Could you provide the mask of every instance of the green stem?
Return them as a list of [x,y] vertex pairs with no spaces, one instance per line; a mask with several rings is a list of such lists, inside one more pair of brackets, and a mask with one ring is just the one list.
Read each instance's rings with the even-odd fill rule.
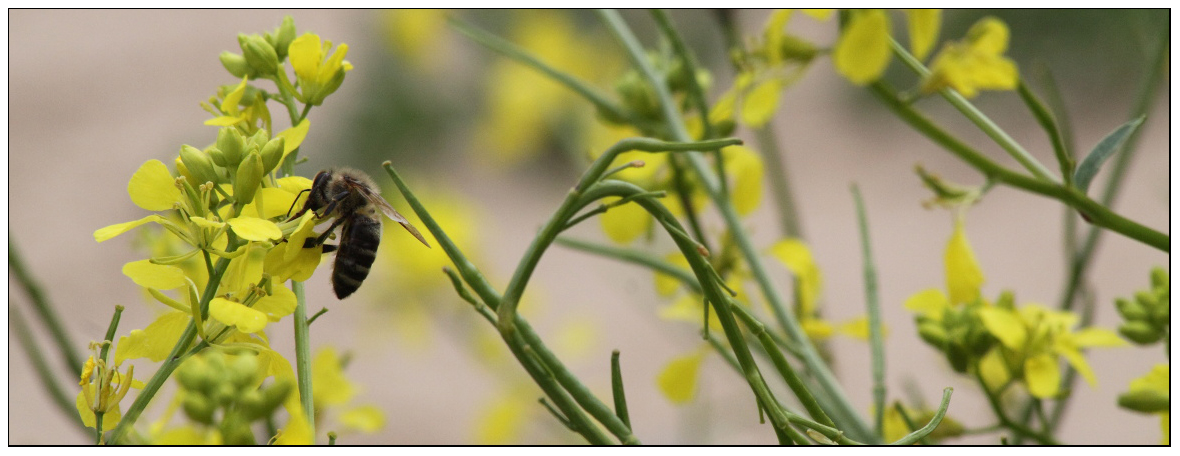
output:
[[877,290],[877,274],[872,255],[867,216],[862,196],[857,185],[853,183],[852,190],[856,206],[863,256],[866,303],[869,325],[869,340],[871,349],[872,365],[874,409],[875,413],[874,428],[877,434],[883,436],[883,424],[886,394],[885,379],[885,359],[880,306]]
[[[519,362],[570,422],[578,427],[578,432],[590,442],[595,444],[608,443],[597,426],[589,422],[584,412],[589,412],[624,444],[639,444],[638,440],[610,408],[601,403],[545,346],[538,335],[524,319],[513,313],[515,334],[502,334],[504,340]],[[498,312],[502,306],[502,297],[487,281],[482,274],[455,245],[411,191],[388,161],[382,164],[409,204],[454,264],[459,274],[487,306]],[[607,165],[603,165],[599,172],[605,172]]]
[[29,330],[29,326],[17,307],[10,303],[9,310],[10,320],[9,325],[12,332],[16,336],[18,344],[34,367],[40,384],[46,389],[61,412],[66,416],[84,432],[88,432],[88,428],[81,422],[75,403],[75,399],[66,394],[60,385],[58,377],[46,363],[44,354]]
[[780,226],[784,236],[798,238],[804,237],[799,222],[798,210],[789,181],[789,172],[781,154],[776,135],[772,128],[762,127],[753,130],[768,171],[765,176],[769,178],[771,191],[779,217]]
[[[113,444],[118,444],[130,430],[140,415],[174,371],[186,358],[209,344],[205,342],[198,343],[192,351],[186,352],[195,339],[197,332],[195,322],[191,320],[181,335],[171,352],[135,399],[124,414],[118,425],[114,428],[106,441]],[[215,296],[221,279],[231,261],[220,257],[213,269],[201,298],[200,306],[206,310],[209,302]]]
[[[1049,170],[989,118],[955,90],[946,88],[938,91],[943,97],[991,138],[1038,179],[1053,183],[1061,181]],[[931,72],[923,64],[910,54],[896,41],[890,38],[890,43],[894,54],[898,56],[901,61],[922,78],[930,77]]]
[[294,313],[294,331],[296,355],[296,365],[297,381],[300,398],[300,402],[307,420],[314,444],[315,428],[315,415],[313,391],[311,361],[309,325],[306,312],[306,298],[303,282],[291,280],[291,288],[297,298],[297,306]]
[[1091,199],[1079,190],[1014,172],[992,161],[949,134],[911,106],[901,101],[890,87],[879,81],[870,86],[871,91],[901,118],[921,133],[963,160],[993,181],[1052,198],[1072,207],[1089,218],[1092,224],[1109,229],[1166,252],[1170,249],[1169,236],[1119,215],[1106,206]]
[[48,328],[68,372],[73,375],[79,375],[85,362],[78,352],[76,346],[70,338],[65,326],[26,265],[10,233],[8,260],[10,271],[15,277],[16,281],[28,296],[41,322]]
[[[669,41],[684,66],[683,70],[688,76],[688,96],[701,118],[703,139],[711,139],[715,137],[715,131],[709,116],[710,111],[707,102],[704,89],[697,78],[697,70],[698,64],[694,55],[688,48],[668,16],[662,9],[652,9],[651,13],[662,33]],[[718,150],[713,153],[717,176],[726,176],[725,165],[721,152]],[[721,193],[728,195],[728,191],[726,179],[720,179]]]
[[124,307],[121,305],[116,305],[115,310],[112,316],[112,319],[108,326],[108,329],[105,335],[104,341],[109,341],[112,343],[104,345],[100,352],[100,359],[106,360],[111,347],[115,342],[114,338]]
[[930,421],[923,427],[892,443],[892,445],[911,445],[923,439],[935,430],[941,422],[949,408],[950,399],[954,388],[946,387],[943,391],[943,396],[939,407]]
[[612,352],[611,363],[612,389],[616,414],[619,418],[626,426],[631,427],[622,376],[620,362],[620,353],[617,349]]
[[[796,319],[785,310],[784,301],[774,287],[757,253],[729,199],[720,193],[718,179],[709,169],[703,158],[696,154],[688,154],[689,163],[700,178],[701,183],[720,212],[730,233],[734,238],[762,292],[786,332],[799,346],[808,369],[815,374],[820,386],[834,402],[833,406],[842,409],[843,414],[851,418],[849,423],[841,423],[848,426],[848,432],[858,440],[873,443],[880,441],[858,415],[832,373],[804,332]],[[632,64],[636,66],[654,89],[660,102],[674,139],[685,140],[689,138],[686,129],[676,114],[677,110],[675,101],[670,95],[665,84],[644,57],[644,49],[616,11],[599,11],[603,21],[627,52]]]
[[592,103],[606,116],[613,119],[623,119],[632,123],[641,123],[635,114],[617,105],[591,85],[569,74],[556,69],[543,62],[526,50],[510,42],[467,23],[451,15],[447,21],[460,32],[478,43],[518,62],[534,69],[548,76],[554,80],[570,89]]
[[987,386],[978,370],[977,365],[975,376],[978,383],[984,392],[990,406],[1002,425],[1006,428],[1021,436],[1032,438],[1042,445],[1060,445],[1052,436],[1039,433],[1025,426],[1010,419],[1004,411],[999,399]]
[[1055,152],[1064,181],[1065,186],[1073,186],[1073,175],[1076,163],[1066,146],[1062,130],[1052,113],[1045,105],[1029,88],[1022,80],[1018,87],[1018,93],[1043,129],[1047,132]]

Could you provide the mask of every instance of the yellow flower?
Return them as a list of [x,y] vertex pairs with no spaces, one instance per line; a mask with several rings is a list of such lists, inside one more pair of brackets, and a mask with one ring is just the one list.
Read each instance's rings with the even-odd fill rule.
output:
[[890,63],[890,21],[884,10],[873,10],[854,10],[834,49],[832,58],[837,70],[850,81],[858,85],[865,85],[878,79]]
[[1129,390],[1119,395],[1118,402],[1121,407],[1143,413],[1152,413],[1159,414],[1161,419],[1162,439],[1162,445],[1169,445],[1170,397],[1170,364],[1156,364],[1148,374],[1130,381]]
[[317,34],[307,33],[292,41],[289,48],[290,63],[296,75],[300,89],[295,96],[302,102],[313,105],[320,105],[326,97],[337,90],[345,78],[345,73],[352,70],[353,66],[347,61],[343,60],[348,50],[348,44],[340,44],[334,53],[328,53],[332,45],[331,41],[322,41]]
[[922,84],[922,92],[929,93],[948,88],[953,88],[968,98],[976,96],[979,90],[1013,90],[1018,86],[1019,76],[1015,63],[1003,55],[1008,46],[1009,31],[1005,23],[995,17],[985,17],[972,26],[964,40],[946,44],[934,59],[931,65],[931,73]]
[[951,238],[948,243],[945,254],[946,283],[951,305],[974,302],[979,297],[984,278],[980,267],[965,233],[965,216],[960,213],[955,216],[954,229]]
[[657,383],[661,391],[672,403],[680,405],[690,402],[695,396],[700,367],[708,348],[706,344],[694,351],[672,360],[663,368],[658,376]]
[[938,37],[941,23],[941,9],[906,9],[906,13],[911,45],[911,53],[920,61],[924,60],[931,50]]
[[996,306],[979,308],[979,314],[985,328],[1000,341],[1003,347],[1023,361],[1017,368],[1023,371],[1023,379],[1031,394],[1039,398],[1054,398],[1059,392],[1060,375],[1059,357],[1063,357],[1092,386],[1096,386],[1096,376],[1081,352],[1082,347],[1113,347],[1127,345],[1112,331],[1096,328],[1086,328],[1075,332],[1071,329],[1077,324],[1078,316],[1070,312],[1050,310],[1035,304],[1027,304],[1016,310]]
[[395,52],[402,56],[418,69],[433,73],[437,71],[444,60],[438,56],[447,55],[445,43],[447,36],[446,18],[448,11],[439,9],[399,9],[385,11],[383,16],[388,43]]

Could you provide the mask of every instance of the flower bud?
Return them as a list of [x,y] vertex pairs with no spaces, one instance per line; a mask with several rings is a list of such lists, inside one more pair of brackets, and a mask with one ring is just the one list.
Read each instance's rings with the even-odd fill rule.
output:
[[296,36],[296,30],[291,16],[285,16],[282,21],[279,27],[275,30],[273,34],[267,33],[265,37],[275,50],[280,61],[286,58],[289,46]]
[[1151,389],[1136,389],[1120,394],[1118,398],[1118,402],[1119,406],[1132,410],[1147,413],[1155,413],[1168,411],[1170,406],[1170,399],[1169,394],[1165,391],[1159,391]]
[[779,49],[769,51],[772,52],[776,51],[780,53],[781,58],[785,61],[792,61],[807,64],[819,54],[819,49],[812,43],[795,36],[788,34],[784,34],[780,43]]
[[252,35],[238,34],[238,40],[246,61],[260,76],[267,76],[275,74],[278,68],[279,60],[278,56],[273,46],[263,38],[256,34]]
[[931,345],[940,349],[946,346],[948,341],[948,337],[946,332],[940,323],[932,320],[926,320],[918,323],[918,332],[921,338]]
[[209,148],[207,152],[212,160],[217,166],[226,167],[227,163],[224,155],[221,150],[214,146]]
[[1116,298],[1116,307],[1120,315],[1127,321],[1140,321],[1145,320],[1149,317],[1147,311],[1142,305],[1135,301],[1133,301],[1123,298]]
[[1157,330],[1150,324],[1144,321],[1128,321],[1118,328],[1119,333],[1128,339],[1138,344],[1143,345],[1154,343],[1162,338],[1162,332]]
[[1160,267],[1152,268],[1151,277],[1152,288],[1159,289],[1161,288],[1165,290],[1169,288],[1169,275],[1168,271]]
[[205,424],[213,424],[213,416],[217,406],[205,396],[198,394],[188,394],[184,396],[183,404],[183,408],[187,416],[193,420]]
[[264,174],[272,172],[278,165],[282,158],[285,147],[285,138],[278,137],[271,140],[264,145],[259,153],[263,161]]
[[236,128],[230,127],[224,127],[219,130],[216,146],[221,152],[225,162],[217,164],[229,168],[236,168],[241,161],[244,150],[244,139],[242,135]]
[[193,393],[200,394],[207,394],[212,388],[215,382],[216,374],[209,368],[209,364],[204,356],[195,356],[185,361],[181,368],[176,373],[178,380],[183,388]]
[[970,363],[970,357],[969,352],[965,346],[957,342],[951,342],[946,347],[946,354],[949,362],[954,370],[961,373],[965,373]]
[[255,151],[260,150],[270,139],[269,133],[263,129],[259,129],[249,138],[249,142],[247,143],[247,147],[253,147]]
[[221,63],[229,73],[237,78],[247,77],[253,80],[257,75],[257,71],[247,63],[246,59],[243,55],[234,53],[228,51],[224,51],[218,56]]
[[194,185],[198,185],[208,182],[219,183],[218,176],[214,167],[214,164],[210,156],[204,152],[189,145],[182,145],[179,153],[179,157],[181,161],[192,176]]
[[241,162],[237,169],[236,179],[233,186],[234,192],[234,197],[238,205],[244,205],[252,201],[257,190],[261,184],[264,173],[262,159],[258,153],[250,152]]
[[244,400],[239,403],[239,409],[247,419],[252,420],[268,416],[281,406],[284,401],[292,390],[292,386],[290,381],[277,381],[277,382],[263,389],[254,391],[255,394],[247,394],[248,400]]
[[621,77],[615,84],[615,88],[621,97],[624,103],[634,111],[647,118],[657,118],[662,115],[654,94],[644,79],[640,77],[637,72],[631,71]]

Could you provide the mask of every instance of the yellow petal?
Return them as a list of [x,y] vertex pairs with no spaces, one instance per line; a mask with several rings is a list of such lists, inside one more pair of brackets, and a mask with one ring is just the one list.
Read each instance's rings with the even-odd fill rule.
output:
[[312,362],[312,385],[323,385],[315,387],[314,396],[317,405],[336,405],[346,403],[356,395],[356,389],[352,382],[345,377],[342,368],[341,360],[337,351],[329,346],[318,351]]
[[1041,354],[1027,359],[1024,364],[1025,378],[1030,393],[1035,397],[1043,399],[1055,397],[1059,392],[1060,374],[1056,357],[1049,354]]
[[868,10],[853,15],[838,41],[832,57],[837,70],[854,84],[865,85],[879,78],[890,62],[890,26],[888,17],[883,10]]
[[227,222],[236,234],[240,237],[248,241],[259,241],[277,240],[282,238],[282,232],[274,222],[258,218],[250,217],[237,217]]
[[164,290],[177,288],[186,285],[184,271],[179,267],[168,265],[153,264],[148,260],[140,260],[125,264],[122,269],[123,273],[129,277],[137,284],[144,287]]
[[941,321],[944,313],[948,309],[950,305],[945,293],[938,289],[926,289],[911,296],[905,301],[904,306],[906,309],[937,321]]
[[273,294],[260,299],[254,304],[253,308],[268,315],[270,321],[278,321],[282,317],[293,313],[297,305],[296,298],[293,292],[284,286],[276,284],[273,287]]
[[268,251],[257,243],[249,243],[244,248],[246,252],[232,259],[225,273],[222,283],[222,289],[244,294],[248,291],[251,286],[261,283],[264,269],[264,261]]
[[[628,244],[649,231],[652,221],[650,216],[645,209],[634,203],[629,203],[619,206],[611,207],[608,211],[600,216],[602,229],[612,241],[621,244]],[[617,197],[603,199],[605,205],[622,199]]]
[[[80,390],[76,398],[76,407],[82,420],[84,425],[90,428],[95,428],[97,423],[94,412],[90,407],[94,404],[88,404],[86,398],[86,391]],[[121,414],[120,407],[117,406],[103,414],[103,431],[112,429],[118,424],[121,419]],[[81,388],[86,389],[90,389],[92,396],[95,385],[88,383]]]
[[522,404],[521,398],[511,395],[498,398],[492,403],[481,410],[476,423],[475,442],[480,445],[502,445],[514,443],[519,440],[528,413]]
[[[842,323],[839,326],[838,331],[844,334],[858,339],[867,341],[870,336],[870,330],[868,316],[860,316]],[[888,335],[888,328],[882,323],[881,333],[883,338]]]
[[[784,85],[783,79],[771,78],[756,85],[746,94],[741,107],[741,118],[743,123],[753,128],[759,128],[763,126],[771,119],[778,107]],[[777,55],[777,52],[771,54]]]
[[146,223],[153,222],[161,223],[165,220],[163,217],[153,214],[138,220],[112,225],[99,229],[94,232],[94,237],[97,242],[103,242],[117,236]]
[[945,255],[945,262],[948,294],[952,305],[974,302],[979,296],[984,277],[965,233],[963,217],[957,216],[955,220],[954,230],[948,243]]
[[685,404],[692,400],[695,394],[700,365],[703,360],[705,352],[702,350],[698,350],[693,353],[674,359],[667,364],[658,376],[657,383],[662,393],[674,404]]
[[[296,411],[289,411],[290,418],[285,427],[281,429],[274,441],[274,445],[309,445],[314,444],[314,440],[311,434],[311,430],[304,414],[301,409]],[[298,396],[292,393],[291,397]]]
[[373,433],[378,431],[384,427],[385,421],[383,412],[375,406],[368,405],[354,408],[343,412],[340,416],[340,423],[347,429],[353,429],[367,433]]
[[731,196],[735,210],[741,215],[747,215],[754,211],[761,202],[763,191],[763,183],[764,167],[761,157],[753,150],[740,146],[725,147],[722,151],[726,161],[726,172],[735,176],[731,190]]
[[300,146],[307,136],[310,126],[310,119],[304,118],[300,123],[277,134],[276,137],[280,137],[284,138],[284,150],[282,158],[284,159],[293,151]]
[[166,165],[160,161],[152,159],[146,162],[133,174],[128,185],[128,192],[132,200],[137,206],[150,211],[162,211],[171,209],[180,200],[181,194],[180,190],[176,185],[176,180],[170,173]]
[[997,347],[990,350],[981,358],[979,367],[981,376],[986,386],[990,391],[995,392],[1005,385],[1011,377],[1003,355],[1000,349]]
[[246,120],[241,116],[218,116],[207,120],[203,122],[204,125],[209,126],[227,127],[235,125]]
[[209,316],[218,321],[224,324],[237,327],[238,330],[245,333],[255,333],[265,328],[267,321],[266,315],[259,311],[245,306],[240,303],[235,302],[219,297],[212,299],[209,305]]
[[800,302],[798,303],[804,315],[809,315],[814,312],[817,300],[822,287],[822,275],[815,263],[811,253],[806,244],[799,239],[789,238],[777,243],[770,248],[770,254],[780,261],[796,275],[798,282]]
[[941,23],[941,9],[906,9],[911,46],[911,51],[918,60],[923,61],[932,49],[934,44],[937,40]]
[[1006,347],[1015,351],[1023,351],[1027,335],[1027,330],[1022,319],[1015,313],[1009,310],[992,307],[984,307],[979,309],[979,315],[986,329]]
[[806,317],[800,323],[801,327],[811,340],[823,340],[831,337],[835,330],[830,323],[818,318]]
[[307,80],[313,80],[317,77],[320,66],[323,60],[323,50],[321,38],[318,35],[310,33],[305,33],[292,41],[289,46],[288,53],[291,65],[298,77]]
[[980,19],[969,30],[967,34],[967,40],[973,49],[978,52],[985,54],[998,55],[1003,53],[1008,49],[1009,35],[1009,30],[1005,23],[1001,20],[991,16]]
[[285,216],[289,211],[292,213],[300,208],[292,208],[296,195],[283,189],[271,187],[258,188],[254,201],[246,205],[242,210],[241,215],[247,217],[254,217],[262,219],[271,219],[276,217]]
[[1056,353],[1066,358],[1067,362],[1084,378],[1091,387],[1095,387],[1097,383],[1096,375],[1080,351],[1074,347],[1065,347],[1059,344],[1055,344]]
[[179,311],[174,311],[160,315],[157,319],[142,330],[133,330],[126,336],[121,337],[116,345],[115,362],[117,364],[129,359],[146,358],[154,362],[159,362],[168,357],[173,347],[179,339],[191,319],[190,313]]
[[1071,336],[1072,341],[1080,347],[1113,347],[1126,346],[1127,342],[1118,336],[1115,332],[1100,328],[1086,328],[1073,333]]

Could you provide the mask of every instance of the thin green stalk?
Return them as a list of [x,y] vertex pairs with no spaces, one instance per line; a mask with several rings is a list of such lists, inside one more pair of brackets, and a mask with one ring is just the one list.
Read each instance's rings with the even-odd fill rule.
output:
[[902,102],[886,83],[879,81],[870,85],[871,91],[902,119],[918,131],[963,160],[993,181],[1052,198],[1072,207],[1088,217],[1092,224],[1109,229],[1166,252],[1170,247],[1170,236],[1123,217],[1102,204],[1091,199],[1076,188],[1062,186],[1058,184],[1017,173],[993,162],[942,129],[925,116],[906,103]]
[[939,407],[932,418],[926,425],[891,444],[892,445],[911,445],[923,439],[935,430],[941,422],[949,408],[950,399],[954,388],[946,387],[943,391],[943,396]]
[[[124,413],[122,418],[106,440],[108,443],[119,444],[128,431],[129,432],[140,415],[174,371],[187,357],[197,352],[201,348],[207,346],[207,342],[201,342],[194,347],[193,351],[189,351],[189,346],[193,344],[197,333],[195,322],[191,320],[172,350],[153,376],[146,382],[143,389]],[[200,299],[201,307],[207,309],[209,303],[216,294],[220,281],[230,262],[227,258],[219,258],[208,281]]]
[[1042,445],[1060,445],[1060,443],[1053,439],[1051,435],[1046,435],[1035,431],[1022,424],[1014,421],[1009,418],[1004,411],[999,399],[986,385],[982,377],[978,372],[978,366],[976,366],[976,371],[975,376],[977,381],[984,393],[994,413],[1004,427],[1021,436],[1032,438]]
[[88,432],[88,428],[82,424],[75,403],[75,399],[66,393],[58,382],[58,377],[46,363],[44,355],[29,329],[29,326],[17,307],[9,303],[10,327],[12,333],[16,335],[18,343],[33,366],[40,384],[48,391],[55,404],[65,416],[72,417],[70,421],[77,425],[84,432]]
[[619,418],[626,426],[631,427],[622,376],[620,362],[620,354],[619,350],[612,351],[611,364],[612,389],[616,414]]
[[543,253],[565,227],[570,219],[583,207],[579,203],[584,195],[583,191],[599,180],[619,154],[632,150],[649,152],[707,150],[741,143],[736,139],[730,139],[696,142],[673,143],[646,138],[630,138],[618,142],[595,160],[550,219],[544,226],[525,252],[500,301],[498,322],[502,333],[510,334],[513,330],[517,305],[524,289]]
[[[673,49],[680,59],[684,67],[683,71],[688,74],[688,97],[701,117],[703,139],[711,139],[715,137],[714,127],[709,117],[709,109],[704,90],[696,76],[698,64],[694,55],[686,45],[665,11],[658,9],[652,9],[651,13],[663,35],[671,44]],[[713,152],[717,176],[726,176],[725,165],[720,150]],[[720,179],[721,192],[728,195],[729,191],[725,179]]]
[[110,341],[111,343],[103,346],[99,355],[100,359],[107,360],[109,351],[114,342],[114,338],[124,307],[121,305],[116,305],[115,310],[112,316],[112,319],[108,326],[108,329],[105,335],[104,341]]
[[[957,91],[947,88],[938,92],[953,106],[976,125],[1038,179],[1053,183],[1060,183],[1059,179],[1049,170],[989,118],[961,95]],[[901,61],[922,78],[928,77],[931,73],[923,64],[914,57],[902,46],[890,37],[890,43],[894,54],[898,56]]]
[[[651,199],[640,199],[635,202],[643,207],[659,222],[664,226],[688,261],[698,282],[702,285],[706,300],[712,304],[746,380],[757,398],[769,414],[772,424],[779,429],[786,429],[791,419],[789,415],[774,398],[756,364],[733,315],[731,309],[733,302],[716,281],[716,275],[708,270],[712,267],[699,252],[695,243],[683,233],[683,228],[661,203]],[[591,201],[607,196],[616,196],[623,197],[636,193],[643,193],[642,189],[632,184],[620,181],[603,181],[587,191],[584,198]]]
[[869,339],[871,351],[872,365],[874,409],[875,413],[874,428],[877,434],[883,436],[883,424],[886,394],[885,379],[885,359],[880,306],[877,290],[877,273],[872,255],[867,216],[862,196],[857,185],[853,183],[852,190],[856,206],[863,256],[863,262],[865,285],[866,303],[869,325]]
[[[905,409],[901,402],[895,402],[894,407],[897,412],[905,423],[908,429],[912,431],[919,429],[916,424]],[[924,445],[930,445],[931,443],[925,436],[918,441]]]
[[591,102],[605,115],[614,119],[624,119],[630,122],[639,122],[638,118],[631,112],[619,106],[591,85],[569,74],[556,69],[543,62],[526,50],[510,42],[467,23],[451,15],[447,21],[461,33],[475,41],[516,61],[543,73],[556,82],[560,83]]
[[[803,331],[797,320],[785,310],[784,301],[772,284],[752,243],[746,234],[740,219],[730,202],[719,190],[718,176],[709,171],[707,164],[699,154],[688,154],[689,162],[699,177],[701,183],[722,215],[729,232],[734,238],[761,290],[787,334],[799,345],[807,368],[815,374],[821,386],[836,403],[832,405],[841,409],[850,419],[848,423],[843,423],[857,440],[873,443],[880,441],[858,415],[832,373]],[[674,139],[685,140],[689,137],[683,124],[676,115],[677,108],[664,83],[644,57],[644,50],[627,25],[615,11],[599,11],[603,21],[627,52],[632,64],[636,66],[654,89],[660,102]]]
[[[513,313],[515,335],[502,333],[503,338],[518,361],[566,417],[574,424],[589,422],[584,413],[589,412],[624,443],[637,445],[639,441],[614,413],[591,393],[545,346],[538,335],[524,319]],[[459,274],[487,306],[498,313],[502,305],[502,297],[449,238],[425,208],[417,199],[387,160],[383,166],[423,224],[434,236],[457,269]],[[587,425],[580,428],[580,432],[590,443],[605,443],[597,426]],[[599,169],[599,175],[607,169],[609,162]]]
[[9,241],[8,260],[10,271],[15,277],[17,282],[28,296],[41,322],[48,328],[68,372],[74,375],[79,375],[85,361],[80,355],[67,330],[40,286],[30,272],[10,234]]
[[761,322],[757,321],[752,315],[739,306],[733,306],[734,311],[742,320],[753,336],[757,338],[781,376],[811,417],[821,424],[828,426],[835,427],[836,425],[826,413],[788,362],[769,333]]
[[1054,115],[1022,80],[1018,86],[1018,93],[1043,129],[1047,132],[1055,152],[1064,181],[1065,186],[1073,186],[1073,175],[1076,164],[1075,160],[1066,147],[1062,131]]
[[315,413],[313,393],[309,326],[306,311],[307,304],[303,282],[291,280],[291,288],[297,299],[297,306],[293,315],[296,358],[297,385],[300,396],[300,402],[307,420],[314,444],[315,428]]
[[766,168],[770,171],[764,174],[770,180],[770,188],[776,207],[781,229],[784,236],[798,238],[804,237],[799,222],[798,210],[790,183],[788,180],[789,174],[786,163],[782,158],[776,135],[772,128],[763,127],[754,129],[755,137],[762,155],[766,163]]

